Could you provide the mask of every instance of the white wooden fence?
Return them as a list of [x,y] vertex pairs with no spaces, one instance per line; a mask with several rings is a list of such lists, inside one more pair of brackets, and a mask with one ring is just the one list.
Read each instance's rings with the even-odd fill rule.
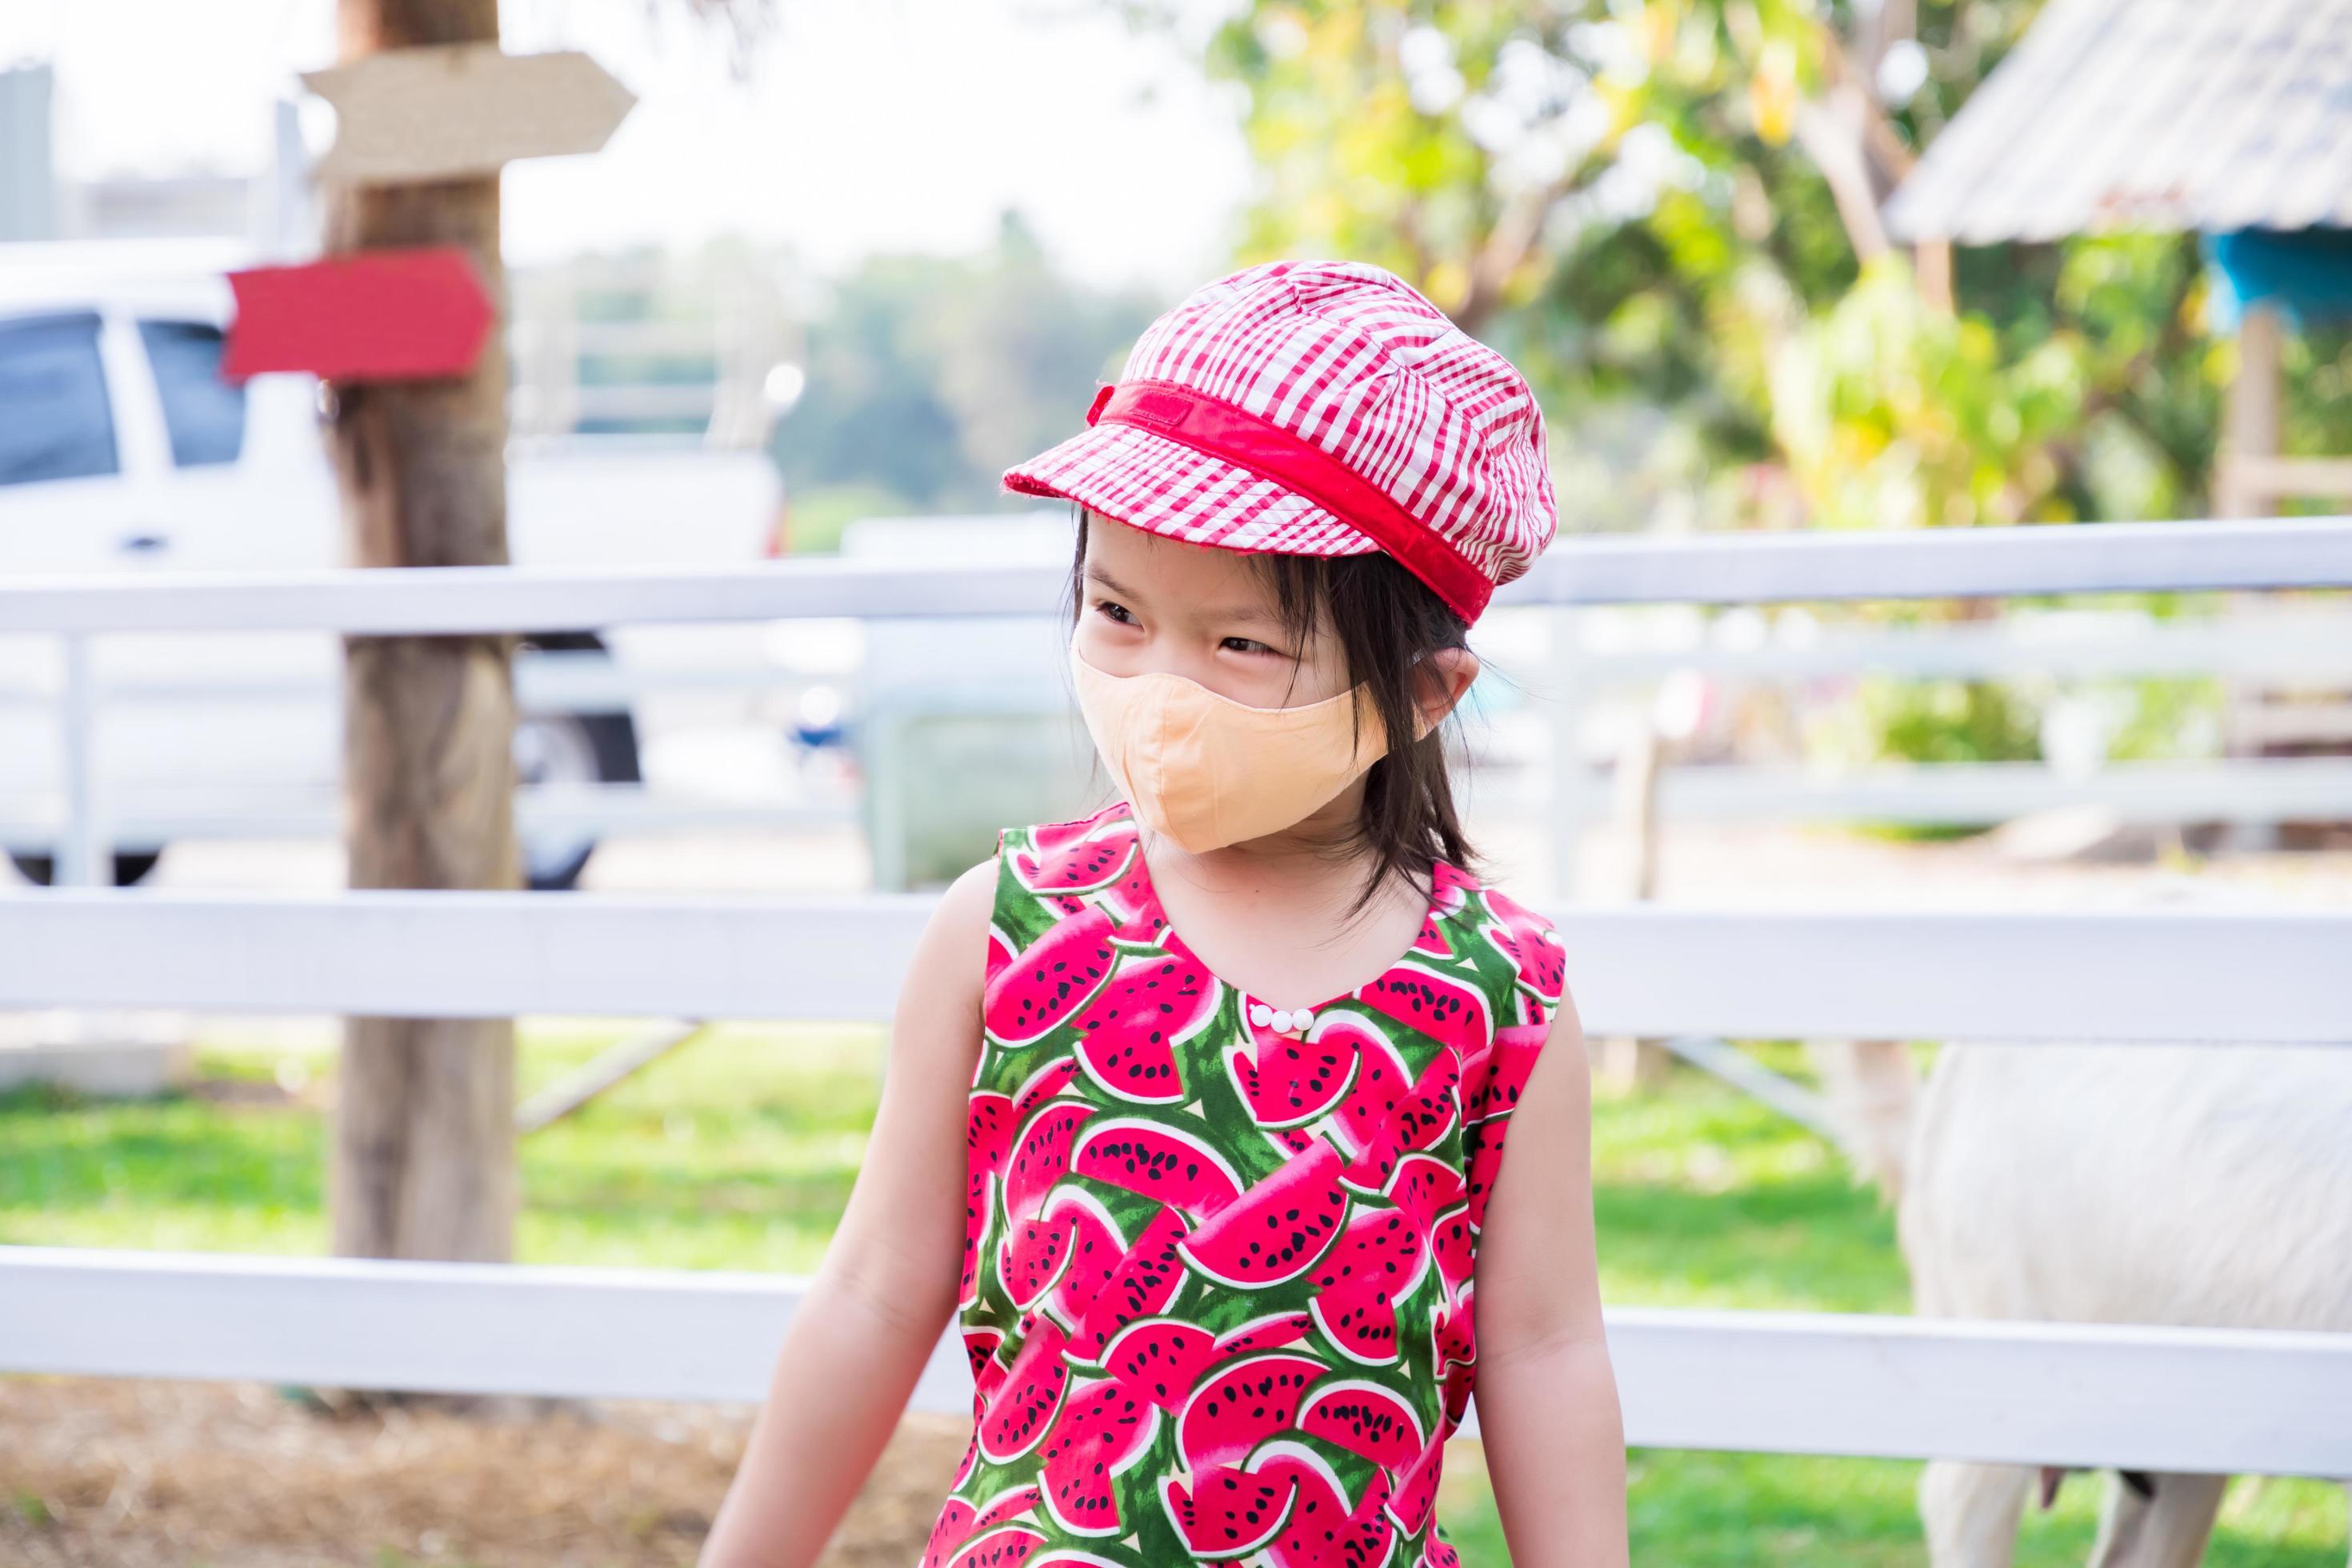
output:
[[[593,900],[564,896],[379,893],[285,900],[62,889],[0,899],[0,1007],[75,1005],[443,1016],[549,1012],[858,1018],[882,1017],[921,910],[911,900]],[[2352,1335],[1621,1309],[1608,1318],[1631,1441],[1641,1445],[2352,1475]],[[2097,915],[1716,911],[1652,909],[1559,910],[1581,1011],[1596,1033],[1898,1037],[2352,1045],[2352,914],[2260,912]],[[754,1399],[802,1283],[778,1277],[275,1258],[0,1247],[0,1369],[599,1395]],[[88,636],[118,629],[306,627],[360,632],[530,630],[648,619],[1038,611],[1059,585],[1045,573],[788,565],[718,574],[369,573],[364,577],[0,586],[0,627]],[[1825,537],[1565,545],[1515,597],[1549,603],[1889,597],[2140,589],[2352,585],[2352,520],[1989,531],[1898,539]],[[916,1394],[923,1408],[961,1408],[970,1387],[950,1339]]]
[[[883,1020],[930,900],[908,895],[792,900],[385,891],[275,897],[79,889],[0,898],[0,1008],[70,1005],[424,1017],[541,1015]],[[2308,1044],[2352,1043],[2352,911],[2047,913],[1742,910],[1637,904],[1554,909],[1580,1018],[1592,1035]]]
[[[1738,624],[1719,619],[1668,639],[1620,645],[1557,628],[1556,687],[1590,693],[1682,671],[1780,682],[1876,673],[1912,678],[2084,679],[2122,675],[2213,675],[2285,685],[2352,687],[2352,612],[2293,612],[2155,623],[2127,615],[2074,615],[2056,626],[2014,620],[1908,627],[1836,627],[1812,637],[1739,640]],[[2095,804],[2127,821],[2274,823],[2339,816],[2352,798],[2352,759],[2314,758],[2116,763],[2074,773],[2039,763],[1885,765],[1832,773],[1771,764],[1668,767],[1660,786],[1667,818],[1996,824],[2038,811]],[[333,837],[340,826],[341,796],[331,785],[242,784],[208,789],[158,781],[100,788],[86,766],[89,795],[0,791],[0,839],[28,846],[84,839],[140,847],[189,840]],[[639,784],[525,784],[515,796],[522,828],[593,838],[634,833],[769,830],[859,821],[854,794],[731,794],[724,801]],[[526,713],[626,711],[638,701],[690,693],[775,698],[804,683],[772,664],[698,662],[688,668],[640,668],[595,653],[531,651],[516,663],[518,701]],[[169,670],[89,679],[82,700],[103,714],[196,704],[333,704],[341,695],[333,669],[322,668],[303,677]],[[1533,820],[1563,838],[1582,831],[1540,770],[1476,786],[1479,812]],[[71,712],[65,692],[31,683],[0,687],[0,705],[53,713],[60,733],[85,749],[102,726],[97,714]],[[1549,699],[1540,705],[1549,725],[1576,723],[1575,710]],[[98,862],[78,862],[72,880],[97,881]]]
[[[0,632],[336,630],[362,635],[547,632],[611,625],[766,619],[824,616],[888,618],[1050,613],[1066,575],[1054,564],[943,562],[919,567],[835,558],[730,568],[584,569],[467,567],[139,577],[23,578],[0,584]],[[1744,603],[2352,586],[2352,516],[2326,518],[1945,530],[1913,533],[1748,534],[1568,540],[1496,595],[1496,604]]]
[[[154,786],[100,792],[92,756],[101,705],[332,697],[330,685],[154,675],[129,682],[96,675],[86,644],[107,630],[544,631],[629,623],[841,615],[1034,614],[1054,602],[1063,576],[1059,563],[960,561],[953,571],[841,559],[751,570],[458,570],[24,581],[0,584],[0,631],[52,632],[65,643],[61,689],[0,689],[0,702],[55,708],[66,785],[57,799],[0,796],[0,828],[15,842],[58,844],[60,883],[100,882],[109,844],[145,847],[186,838],[328,834],[340,808],[330,791],[283,787],[161,795]],[[2134,587],[2239,588],[2273,585],[2298,560],[2310,582],[2344,575],[2342,519],[2213,524],[2108,525],[2093,530],[1978,530],[1925,535],[1586,541],[1566,546],[1498,596],[1500,603],[1571,607],[1672,599],[1725,602]],[[2290,681],[2352,678],[2352,616],[2284,615],[2274,626],[2163,625],[2072,640],[2017,637],[2006,625],[1916,629],[1844,628],[1808,643],[1587,647],[1560,627],[1548,697],[1555,731],[1550,774],[1579,768],[1574,707],[1609,685],[1684,668],[1780,680],[1874,668],[1915,677],[2202,672]],[[2032,812],[2095,802],[2130,821],[2270,823],[2320,816],[2352,793],[2352,762],[2124,764],[2076,778],[2039,764],[1887,767],[1832,775],[1790,767],[1670,768],[1660,801],[1669,817],[1994,824]],[[576,835],[775,827],[854,819],[849,798],[690,798],[635,784],[522,788],[517,808],[524,828]],[[628,670],[600,657],[533,653],[517,672],[520,695],[541,709],[617,709],[655,691],[777,689],[776,668]],[[1607,805],[1588,784],[1555,780],[1484,791],[1482,810],[1539,818],[1554,837],[1555,879],[1570,886],[1579,834]]]

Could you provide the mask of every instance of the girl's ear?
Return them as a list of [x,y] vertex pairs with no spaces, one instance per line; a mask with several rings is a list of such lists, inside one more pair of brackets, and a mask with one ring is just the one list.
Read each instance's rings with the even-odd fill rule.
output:
[[1421,715],[1418,739],[1434,730],[1463,699],[1480,672],[1480,660],[1468,648],[1456,647],[1434,650],[1422,661],[1417,671],[1419,689],[1417,695]]

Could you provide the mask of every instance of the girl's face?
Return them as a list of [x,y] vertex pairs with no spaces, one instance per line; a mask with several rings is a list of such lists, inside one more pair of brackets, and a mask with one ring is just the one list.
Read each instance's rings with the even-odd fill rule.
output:
[[1121,677],[1164,672],[1184,677],[1235,702],[1267,709],[1300,706],[1335,697],[1350,688],[1338,640],[1320,626],[1303,647],[1284,630],[1273,588],[1240,552],[1164,539],[1089,511],[1075,644],[1081,658],[1106,674]]

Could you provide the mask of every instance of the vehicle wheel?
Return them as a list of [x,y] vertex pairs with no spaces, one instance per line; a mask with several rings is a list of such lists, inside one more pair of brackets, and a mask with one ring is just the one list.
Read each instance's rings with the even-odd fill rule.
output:
[[[113,857],[114,885],[121,887],[134,886],[147,879],[160,860],[160,851],[117,851]],[[29,881],[39,886],[52,886],[55,875],[54,859],[48,855],[12,853],[10,858],[19,873]]]
[[[628,714],[531,716],[519,721],[514,742],[518,783],[530,784],[634,784],[640,780],[634,722]],[[524,833],[521,848],[526,883],[532,890],[568,890],[575,887],[596,845],[593,833],[559,827]]]
[[[624,711],[591,714],[526,715],[519,720],[514,745],[519,784],[636,784],[642,780],[633,717]],[[553,830],[524,836],[521,848],[526,885],[534,890],[570,890],[575,887],[596,845],[593,833]],[[601,638],[590,632],[537,634],[520,640],[522,648],[555,652],[607,652]]]

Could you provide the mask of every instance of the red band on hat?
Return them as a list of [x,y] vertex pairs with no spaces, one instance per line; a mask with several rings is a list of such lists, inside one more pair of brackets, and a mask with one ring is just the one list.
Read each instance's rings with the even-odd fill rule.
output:
[[1326,450],[1259,416],[1188,386],[1162,380],[1137,379],[1101,388],[1087,418],[1089,425],[1104,422],[1134,426],[1242,467],[1312,501],[1368,537],[1424,583],[1466,622],[1474,622],[1487,604],[1495,586],[1486,574],[1383,490],[1354,473]]

